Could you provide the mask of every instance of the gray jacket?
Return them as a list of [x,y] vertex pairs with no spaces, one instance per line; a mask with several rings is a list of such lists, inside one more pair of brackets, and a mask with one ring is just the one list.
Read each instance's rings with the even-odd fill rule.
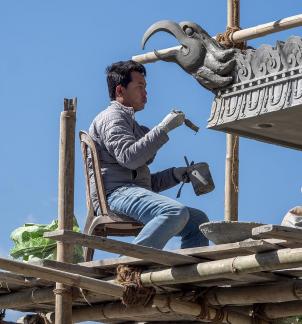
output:
[[[150,130],[147,127],[141,126],[135,121],[133,108],[122,105],[114,100],[109,107],[96,116],[89,129],[89,133],[95,142],[98,150],[101,164],[101,171],[104,181],[105,190],[107,195],[119,187],[133,184],[151,190],[155,192],[159,192],[175,186],[178,182],[173,175],[173,168],[168,169],[151,175],[148,166],[153,160],[158,150],[169,140],[168,135],[157,126]],[[91,177],[91,194],[94,207],[96,207],[97,199],[93,177]],[[92,171],[90,167],[90,176],[92,176]]]

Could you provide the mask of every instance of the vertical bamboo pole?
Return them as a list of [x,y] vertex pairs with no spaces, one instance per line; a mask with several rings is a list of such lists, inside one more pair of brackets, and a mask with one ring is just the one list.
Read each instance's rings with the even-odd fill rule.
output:
[[[59,229],[72,230],[73,226],[74,204],[74,174],[75,128],[76,114],[77,98],[71,99],[64,99],[64,110],[61,114],[60,121],[60,137],[59,160],[59,176],[58,199],[58,225]],[[55,324],[72,324],[72,288],[58,282],[54,291],[56,296],[55,313]],[[57,242],[57,261],[71,263],[73,254],[73,245],[61,242]]]
[[[226,137],[226,155],[225,178],[225,221],[238,221],[238,190],[239,168],[239,138],[237,135],[227,134]],[[239,27],[240,19],[239,10],[240,12],[240,0],[228,0],[227,27]]]

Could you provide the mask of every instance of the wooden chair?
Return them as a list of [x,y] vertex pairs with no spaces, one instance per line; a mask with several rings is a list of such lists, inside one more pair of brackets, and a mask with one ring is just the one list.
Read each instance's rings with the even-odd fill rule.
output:
[[[86,132],[80,131],[79,135],[80,139],[84,165],[84,169],[86,181],[86,203],[88,212],[84,229],[84,233],[89,235],[108,236],[136,236],[142,228],[143,224],[136,221],[128,216],[114,213],[109,209],[106,198],[101,170],[100,156],[96,148],[95,142],[93,140]],[[100,213],[99,215],[95,215],[90,194],[90,181],[88,165],[88,155],[89,151],[91,155],[92,165],[94,173],[94,177],[99,205]],[[94,250],[88,248],[84,248],[84,261],[92,261]]]

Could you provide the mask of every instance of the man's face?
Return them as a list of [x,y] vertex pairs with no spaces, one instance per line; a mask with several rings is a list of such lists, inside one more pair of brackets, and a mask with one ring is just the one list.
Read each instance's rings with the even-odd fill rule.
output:
[[134,71],[132,72],[131,73],[131,77],[132,81],[128,84],[126,88],[122,86],[121,87],[121,95],[123,99],[123,104],[126,106],[133,107],[134,111],[139,111],[143,109],[147,101],[146,81],[144,77],[141,73]]

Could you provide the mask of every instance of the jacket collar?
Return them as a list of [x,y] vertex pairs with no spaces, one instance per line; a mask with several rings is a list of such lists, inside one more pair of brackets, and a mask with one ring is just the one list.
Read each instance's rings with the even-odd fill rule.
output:
[[115,100],[113,100],[112,102],[111,100],[111,105],[112,105],[121,109],[128,114],[134,119],[135,117],[135,113],[133,107],[128,107]]

